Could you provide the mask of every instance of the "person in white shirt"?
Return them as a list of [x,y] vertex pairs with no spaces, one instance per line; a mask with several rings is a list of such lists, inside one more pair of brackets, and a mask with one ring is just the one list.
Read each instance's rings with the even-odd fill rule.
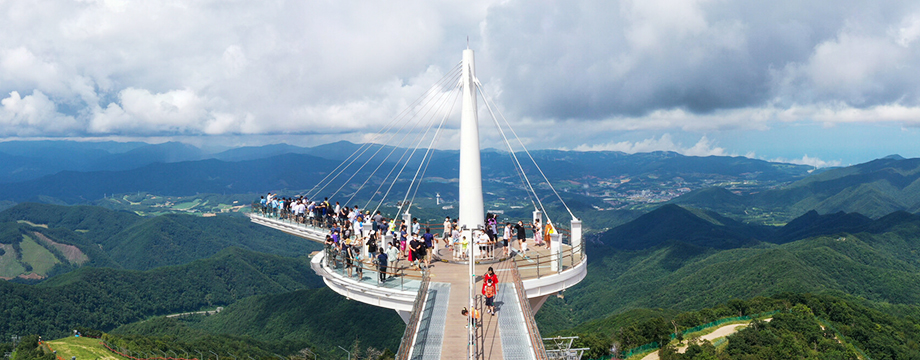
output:
[[503,238],[503,244],[504,248],[503,253],[505,257],[509,256],[510,248],[510,244],[512,236],[513,230],[512,226],[510,222],[506,222],[504,229]]
[[487,258],[491,256],[491,252],[489,248],[490,239],[488,235],[485,231],[481,231],[476,242],[479,247],[480,254],[480,258]]
[[450,220],[449,216],[448,218],[447,216],[443,224],[443,241],[450,252],[453,248],[452,248],[450,239],[451,239],[452,228]]

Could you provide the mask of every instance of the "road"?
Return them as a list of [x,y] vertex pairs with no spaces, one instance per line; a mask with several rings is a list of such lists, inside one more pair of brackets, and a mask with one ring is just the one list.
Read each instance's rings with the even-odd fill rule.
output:
[[[732,324],[723,326],[710,333],[700,337],[700,341],[707,340],[711,342],[717,339],[728,336],[749,325],[749,323],[745,323],[741,324]],[[658,360],[659,356],[658,351],[655,351],[642,358],[642,360]],[[687,345],[681,343],[677,349],[677,353],[684,353],[687,349]],[[773,318],[769,318],[763,321],[769,322]]]

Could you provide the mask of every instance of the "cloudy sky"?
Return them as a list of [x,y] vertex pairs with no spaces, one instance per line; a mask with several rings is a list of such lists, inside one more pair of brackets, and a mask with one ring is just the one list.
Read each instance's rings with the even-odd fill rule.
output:
[[737,155],[826,166],[854,164],[895,153],[920,158],[920,1],[742,1],[720,0],[474,1],[356,1],[40,0],[30,1],[0,0],[0,140],[50,138],[161,141],[178,140],[205,147],[249,145],[282,142],[306,146],[344,139],[357,142],[378,131],[456,65],[467,44],[476,52],[477,77],[530,148],[638,151],[671,150],[690,155]]

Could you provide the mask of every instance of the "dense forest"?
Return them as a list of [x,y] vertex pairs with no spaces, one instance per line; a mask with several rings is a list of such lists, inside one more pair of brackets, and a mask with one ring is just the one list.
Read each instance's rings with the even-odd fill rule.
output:
[[[577,345],[591,348],[585,358],[600,358],[657,342],[662,359],[865,359],[920,359],[920,260],[915,256],[920,249],[920,217],[917,212],[917,161],[884,159],[867,164],[816,174],[787,187],[741,196],[722,188],[697,191],[644,214],[629,211],[591,212],[585,222],[615,222],[623,225],[588,236],[589,272],[584,282],[548,300],[536,317],[543,335],[580,335]],[[263,359],[280,355],[302,359],[309,353],[331,358],[343,357],[338,345],[369,358],[387,358],[396,347],[404,325],[394,312],[356,303],[325,289],[305,258],[318,245],[252,224],[242,217],[203,218],[184,215],[146,216],[88,206],[65,206],[23,203],[0,212],[0,257],[24,253],[23,244],[44,247],[57,261],[45,280],[28,285],[0,281],[0,340],[14,335],[41,334],[47,338],[63,336],[76,327],[95,329],[114,346],[141,352],[215,351],[222,354]],[[693,328],[722,319],[768,313],[770,318],[753,320],[743,329],[716,342],[701,341]],[[16,352],[16,360],[44,359],[32,336],[25,336],[18,345],[0,344],[1,352]],[[766,226],[738,214],[775,209],[782,226]],[[79,248],[88,261],[76,261],[45,240]],[[166,314],[217,308],[225,308],[217,315],[164,318]],[[582,195],[568,194],[577,210],[591,211],[593,203]],[[680,353],[677,341],[694,342]],[[570,166],[562,158],[554,166]]]
[[196,261],[185,265],[159,268],[142,272],[138,271],[85,267],[66,274],[59,275],[37,285],[24,285],[0,281],[0,323],[5,324],[0,330],[0,339],[19,334],[39,334],[51,338],[65,335],[76,326],[84,326],[107,331],[121,325],[141,320],[149,316],[192,311],[228,304],[253,295],[281,293],[323,286],[321,281],[310,268],[307,258],[286,258],[234,248],[229,248],[210,258]]
[[179,265],[211,256],[228,247],[236,247],[253,251],[292,257],[305,255],[322,247],[318,244],[253,224],[246,217],[222,216],[207,218],[189,215],[165,215],[148,218],[124,211],[115,211],[93,206],[66,206],[32,203],[24,203],[0,212],[0,244],[16,244],[21,241],[23,234],[38,233],[56,242],[77,247],[89,257],[88,265],[143,270],[170,265]]
[[[571,330],[559,332],[551,335],[579,335],[582,339],[578,345],[592,348],[584,357],[591,358],[609,357],[611,347],[616,348],[621,356],[631,349],[652,343],[657,343],[663,359],[855,359],[867,356],[873,359],[912,359],[920,357],[920,317],[906,314],[898,307],[881,310],[866,305],[864,300],[844,296],[785,293],[769,297],[759,297],[746,300],[735,299],[715,307],[694,311],[676,313],[660,309],[634,309],[602,321],[589,322]],[[754,319],[748,326],[729,336],[716,346],[707,341],[699,342],[699,333],[683,334],[686,330],[724,318],[769,313],[769,321]],[[677,343],[682,340],[685,347],[689,339],[692,344],[682,353],[675,353]]]
[[347,299],[327,288],[295,291],[279,294],[255,296],[244,299],[228,306],[219,314],[208,316],[190,316],[178,318],[159,317],[122,326],[110,332],[114,336],[163,336],[181,339],[194,339],[211,336],[242,336],[289,350],[297,350],[312,343],[314,351],[325,350],[339,346],[348,348],[357,345],[362,348],[387,349],[396,352],[405,324],[394,311],[365,304]]
[[[565,298],[551,297],[536,316],[542,331],[553,332],[578,326],[580,322],[595,320],[636,308],[662,308],[685,311],[714,306],[728,299],[767,296],[784,292],[805,293],[834,292],[858,296],[874,302],[907,305],[920,303],[920,258],[915,257],[920,245],[915,239],[920,235],[920,216],[904,212],[896,212],[875,220],[855,214],[806,214],[778,230],[773,230],[773,234],[799,234],[803,237],[793,241],[798,235],[772,239],[775,243],[754,240],[738,235],[746,232],[745,226],[675,206],[666,206],[647,214],[633,222],[668,225],[649,225],[644,232],[630,224],[593,238],[588,247],[589,261],[588,274],[581,284],[565,291]],[[641,249],[619,248],[619,242],[642,236],[646,247]]]

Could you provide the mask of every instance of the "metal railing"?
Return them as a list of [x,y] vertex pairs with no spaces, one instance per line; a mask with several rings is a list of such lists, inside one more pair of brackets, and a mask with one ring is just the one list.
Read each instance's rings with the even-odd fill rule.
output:
[[[313,225],[312,223],[300,222],[290,217],[286,217],[280,214],[275,214],[271,212],[263,213],[255,208],[261,208],[258,204],[254,204],[254,211],[249,216],[275,221],[279,221],[289,225],[301,228],[306,230],[310,230],[322,233],[328,233],[331,227]],[[318,239],[315,241],[322,241]]]
[[[424,282],[427,277],[427,273],[423,271],[411,269],[407,267],[388,266],[388,270],[393,269],[392,271],[380,271],[379,267],[370,261],[366,260],[360,260],[351,259],[350,261],[346,258],[342,257],[341,252],[331,247],[326,247],[322,266],[329,272],[333,272],[360,283],[375,285],[381,287],[388,287],[397,288],[396,283],[391,279],[398,279],[398,290],[414,289],[414,286],[410,286],[410,281],[420,281]],[[398,264],[401,260],[389,261]],[[386,278],[381,282],[381,274]],[[371,281],[368,281],[368,276],[370,276]],[[410,264],[407,260],[405,264]]]
[[534,351],[536,360],[546,360],[548,359],[546,351],[535,320],[529,301],[524,292],[523,283],[516,263],[511,268],[512,275],[514,282],[518,300],[522,309],[528,331],[530,341]]
[[[563,247],[558,254],[549,253],[551,254],[540,255],[530,251],[528,256],[515,256],[512,260],[520,271],[524,271],[528,274],[521,276],[528,279],[559,274],[580,264],[585,260],[584,251],[584,242],[576,247]],[[556,270],[552,270],[551,265],[555,259],[558,267]]]
[[[486,242],[480,242],[479,239],[480,234],[478,229],[472,233],[474,239],[469,241],[466,246],[472,246],[474,251],[474,261],[485,261],[494,260],[501,256],[496,256],[497,242],[490,241]],[[453,239],[451,244],[453,249],[452,254],[454,261],[467,261],[469,256],[468,251],[468,247],[465,251],[462,242],[454,242]]]
[[428,286],[430,282],[430,277],[426,271],[423,276],[421,285],[417,293],[409,320],[407,324],[397,353],[396,360],[408,360],[411,355],[411,350],[415,340],[417,329],[421,316],[423,310],[423,306],[427,298]]
[[474,355],[474,359],[484,359],[484,345],[485,339],[482,314],[484,314],[484,297],[478,293],[474,298],[475,309],[478,311],[480,318],[475,320],[478,322],[474,328],[474,341],[470,350]]

